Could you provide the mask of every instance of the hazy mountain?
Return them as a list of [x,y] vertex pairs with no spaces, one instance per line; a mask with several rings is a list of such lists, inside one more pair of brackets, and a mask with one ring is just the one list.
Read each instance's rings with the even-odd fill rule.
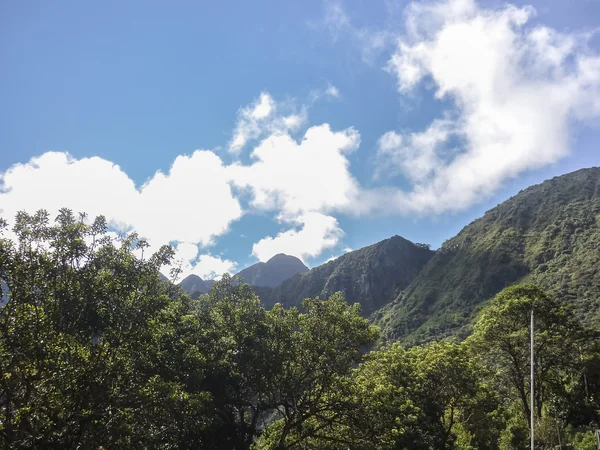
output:
[[414,244],[398,235],[378,243],[343,255],[303,274],[298,274],[287,280],[273,290],[255,289],[265,306],[270,307],[276,302],[280,302],[287,306],[297,306],[306,297],[325,297],[338,291],[343,293],[349,303],[359,302],[362,306],[364,314],[368,314],[394,299],[399,291],[407,287],[434,253],[427,246]]
[[277,254],[266,262],[260,262],[249,267],[239,272],[236,276],[240,276],[247,283],[254,286],[269,287],[273,288],[279,285],[284,281],[299,273],[305,273],[309,270],[299,258],[283,254]]
[[389,339],[402,339],[409,343],[422,342],[450,335],[469,333],[469,324],[474,314],[483,303],[508,285],[518,282],[535,282],[574,303],[582,319],[598,321],[600,308],[600,168],[592,168],[571,173],[528,188],[501,204],[467,226],[455,237],[447,241],[405,291],[399,294],[395,300],[371,316]]
[[[283,254],[277,254],[266,262],[260,262],[245,269],[235,275],[243,278],[244,282],[257,287],[272,288],[277,286],[287,279],[298,273],[303,273],[309,270],[299,258]],[[183,290],[187,292],[196,294],[209,292],[215,280],[204,280],[196,275],[190,275],[179,283]]]
[[205,293],[209,292],[214,282],[213,280],[204,280],[198,276],[192,274],[183,279],[178,285],[185,291],[189,293],[199,292],[201,293]]

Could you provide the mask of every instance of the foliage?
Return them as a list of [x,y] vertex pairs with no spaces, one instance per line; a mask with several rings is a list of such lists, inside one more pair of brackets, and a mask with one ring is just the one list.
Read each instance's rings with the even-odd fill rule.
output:
[[408,348],[395,342],[368,352],[378,338],[379,330],[361,315],[360,304],[349,305],[341,293],[333,293],[328,299],[306,298],[299,309],[278,303],[266,310],[252,287],[226,275],[193,301],[185,292],[160,276],[159,267],[170,262],[174,252],[168,245],[149,257],[142,257],[146,243],[135,235],[111,239],[104,217],[91,221],[63,209],[53,225],[46,212],[19,213],[13,230],[17,240],[0,239],[0,279],[5,302],[0,308],[0,448],[145,448],[265,450],[525,449],[528,442],[527,401],[528,311],[535,309],[537,447],[544,449],[567,443],[584,450],[594,444],[588,426],[598,426],[600,383],[600,335],[579,322],[571,307],[537,286],[519,285],[501,291],[478,317],[473,336],[464,341],[441,341]]
[[[0,276],[8,290],[8,301],[0,312],[0,436],[6,448],[62,447],[90,447],[101,441],[104,445],[137,447],[167,445],[173,441],[198,440],[206,423],[196,420],[203,410],[208,396],[188,384],[203,370],[202,356],[180,352],[170,337],[174,335],[195,341],[201,338],[201,330],[190,316],[190,302],[159,280],[158,268],[173,256],[172,248],[164,247],[148,259],[137,259],[131,252],[132,248],[142,249],[145,243],[132,234],[116,245],[108,239],[106,220],[101,216],[87,226],[84,215],[77,218],[68,210],[61,210],[54,225],[50,225],[48,214],[43,210],[32,216],[22,213],[17,214],[14,230],[18,242],[0,239]],[[177,414],[167,414],[162,405],[173,405]],[[181,366],[190,370],[184,374],[180,372]]]
[[[525,417],[530,417],[531,407],[540,419],[544,405],[548,400],[565,375],[578,370],[582,354],[588,337],[568,307],[535,286],[518,285],[507,288],[497,295],[485,311],[475,327],[474,335],[468,341],[486,353],[490,364],[498,368],[506,379],[506,384],[515,389],[521,401]],[[536,389],[535,406],[530,405],[529,398],[530,375],[529,370],[530,351],[529,347],[530,333],[529,325],[532,309],[534,313],[534,356],[534,385]]]
[[574,446],[573,445],[574,450],[597,450],[597,443],[596,438],[593,432],[589,431],[590,432],[584,432],[576,433],[573,438]]
[[306,424],[320,414],[335,414],[343,405],[336,396],[353,366],[361,360],[363,348],[372,344],[377,337],[377,330],[361,317],[359,305],[349,306],[339,294],[328,300],[305,300],[303,313],[277,305],[270,311],[265,310],[251,288],[227,277],[214,285],[210,293],[193,301],[175,285],[161,280],[159,268],[172,260],[173,250],[166,246],[146,260],[133,255],[147,246],[133,234],[116,242],[108,237],[106,220],[100,216],[91,225],[83,215],[76,219],[69,210],[62,210],[55,225],[50,225],[48,214],[43,210],[32,216],[20,212],[14,230],[18,241],[0,240],[0,278],[8,301],[0,310],[0,437],[4,448],[58,447],[63,448],[248,448],[271,422],[281,422],[284,428],[275,438],[281,443],[306,439]]

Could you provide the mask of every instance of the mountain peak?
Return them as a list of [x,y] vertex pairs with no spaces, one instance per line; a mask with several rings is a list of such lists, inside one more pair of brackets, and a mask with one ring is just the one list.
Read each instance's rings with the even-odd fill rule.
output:
[[367,315],[393,299],[398,291],[408,286],[435,252],[424,246],[413,243],[399,236],[394,236],[369,246],[346,253],[335,259],[312,269],[306,273],[299,274],[285,281],[271,292],[262,292],[258,295],[266,306],[270,307],[276,302],[281,302],[287,306],[299,306],[304,298],[326,297],[338,291],[342,292],[349,303],[357,302],[361,303],[363,313]]
[[285,260],[293,260],[298,261],[303,264],[301,260],[295,256],[289,255],[282,253],[280,253],[273,256],[266,262],[267,264],[271,262],[279,262]]
[[376,312],[372,317],[389,340],[403,339],[408,344],[416,344],[457,334],[468,335],[471,320],[483,303],[509,285],[524,282],[537,284],[571,302],[581,317],[590,316],[589,311],[597,311],[600,281],[600,272],[596,269],[600,264],[600,257],[597,249],[600,245],[600,168],[589,168],[566,174],[529,187],[503,202],[466,226],[454,237],[447,240],[414,280],[396,299]]
[[195,281],[201,281],[199,282],[205,281],[202,278],[197,275],[193,274],[191,274],[185,278],[186,280]]
[[186,292],[190,293],[198,291],[202,293],[206,293],[209,292],[214,282],[213,280],[204,280],[196,274],[189,275],[180,282],[179,285]]
[[289,278],[299,273],[303,273],[309,270],[299,258],[281,253],[275,255],[266,262],[260,262],[249,267],[236,274],[243,278],[245,282],[251,285],[257,286],[274,288]]

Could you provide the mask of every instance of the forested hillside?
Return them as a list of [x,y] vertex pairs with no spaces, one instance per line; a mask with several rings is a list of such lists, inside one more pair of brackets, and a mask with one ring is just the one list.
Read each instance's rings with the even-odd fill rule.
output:
[[265,306],[269,307],[278,302],[286,306],[299,306],[304,298],[315,297],[325,298],[336,292],[342,292],[349,303],[359,302],[364,314],[369,314],[389,302],[403,289],[407,287],[434,253],[427,246],[414,244],[398,235],[377,243],[343,255],[303,274],[299,274],[285,281],[271,291],[257,289],[257,293]]
[[457,334],[465,337],[470,331],[474,313],[489,299],[508,285],[521,281],[534,282],[556,294],[562,300],[573,304],[579,317],[589,322],[598,321],[600,312],[600,168],[591,168],[564,175],[529,188],[489,211],[481,218],[468,225],[455,237],[447,241],[407,288],[394,301],[375,313],[372,318],[383,330],[388,339],[414,343],[430,341]]

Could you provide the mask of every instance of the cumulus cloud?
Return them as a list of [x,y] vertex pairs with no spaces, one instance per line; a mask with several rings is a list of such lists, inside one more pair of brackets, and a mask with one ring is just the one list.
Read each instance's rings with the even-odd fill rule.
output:
[[279,210],[285,219],[294,219],[304,212],[324,212],[348,208],[358,192],[359,187],[349,170],[347,155],[356,149],[360,142],[360,134],[352,128],[337,132],[331,130],[328,124],[309,128],[300,142],[293,139],[288,135],[272,135],[260,143],[250,154],[254,161],[251,165],[230,165],[232,183],[240,187],[248,189],[252,194],[251,206],[263,210]]
[[402,174],[414,182],[418,182],[429,178],[442,163],[443,144],[447,142],[452,131],[452,123],[447,120],[436,120],[423,132],[408,133],[404,135],[391,131],[384,134],[378,141],[378,147],[377,156],[379,160],[375,174],[378,178],[383,172],[389,175]]
[[237,121],[232,138],[229,144],[229,153],[238,154],[246,145],[250,141],[259,139],[268,135],[276,135],[285,134],[298,131],[307,121],[307,113],[306,108],[302,108],[297,112],[293,106],[275,102],[269,93],[263,92],[255,102],[250,105],[239,110],[237,116]]
[[[254,121],[260,129],[247,133],[245,139],[262,139],[251,153],[251,163],[244,165],[237,162],[227,166],[214,151],[199,150],[189,155],[178,156],[167,173],[158,172],[141,186],[137,186],[119,166],[98,157],[76,159],[66,153],[50,152],[32,159],[28,163],[15,165],[0,175],[0,215],[11,220],[18,210],[35,211],[43,207],[54,215],[64,205],[76,211],[86,211],[90,217],[102,214],[106,216],[112,228],[120,232],[135,231],[150,243],[145,255],[150,254],[164,244],[171,242],[176,249],[176,264],[163,270],[167,274],[171,268],[180,265],[184,276],[194,273],[202,277],[234,271],[236,263],[206,252],[218,237],[227,233],[230,225],[244,214],[253,211],[274,213],[285,227],[292,225],[305,228],[284,231],[281,235],[257,244],[257,255],[263,255],[266,244],[277,253],[296,250],[293,243],[301,243],[306,250],[298,254],[313,257],[336,242],[342,233],[334,219],[324,214],[349,208],[359,191],[359,186],[351,174],[347,157],[360,144],[360,135],[352,128],[334,132],[327,124],[309,128],[299,140],[289,134],[297,125],[290,125],[289,107],[277,102],[268,94],[262,94],[258,100],[243,110],[242,116],[247,124]],[[243,211],[238,194],[248,192],[249,207]],[[329,96],[339,94],[331,84],[326,90]],[[198,199],[200,203],[190,203],[190,198]],[[282,248],[275,250],[281,242]]]
[[324,250],[335,247],[344,234],[343,230],[339,226],[338,222],[334,217],[315,212],[309,212],[301,215],[292,221],[300,229],[294,228],[280,233],[274,237],[266,237],[254,244],[252,254],[257,257],[260,261],[266,261],[278,253],[283,253],[295,256],[304,261],[308,258],[312,258],[321,254]]
[[[405,33],[398,41],[386,69],[396,77],[400,94],[411,92],[426,79],[435,86],[434,97],[449,100],[453,106],[442,120],[435,120],[425,131],[400,134],[391,130],[379,139],[378,162],[408,176],[413,183],[413,190],[406,192],[390,189],[366,193],[362,204],[384,201],[405,212],[439,212],[464,209],[492,194],[508,178],[555,162],[568,154],[569,131],[573,121],[597,118],[600,113],[600,57],[588,48],[586,35],[560,33],[547,27],[527,25],[535,10],[529,7],[520,8],[508,5],[498,9],[484,9],[471,0],[450,0],[433,3],[411,3],[406,10]],[[451,142],[460,142],[459,148],[451,149]]]
[[326,89],[325,90],[325,95],[329,97],[335,98],[339,98],[340,97],[340,93],[337,87],[329,83]]
[[227,259],[223,259],[218,256],[214,256],[209,253],[199,254],[199,250],[197,245],[188,243],[178,243],[175,250],[175,256],[173,264],[165,269],[168,271],[172,268],[176,268],[180,269],[179,279],[183,279],[189,275],[194,274],[205,280],[214,279],[219,279],[224,273],[233,274],[237,268],[237,264]]
[[[47,209],[51,215],[55,215],[61,207],[67,206],[76,212],[86,212],[91,217],[104,214],[113,228],[122,232],[136,230],[141,237],[148,239],[152,250],[170,242],[194,243],[197,252],[196,244],[203,246],[210,245],[216,237],[226,233],[231,223],[241,217],[242,210],[238,200],[233,196],[226,170],[218,156],[208,151],[196,151],[190,156],[178,156],[167,174],[159,172],[140,188],[116,165],[98,157],[75,159],[66,153],[50,152],[31,159],[28,163],[15,165],[0,175],[0,214],[8,220],[12,220],[18,210],[33,212],[42,208]],[[202,206],[188,203],[190,195],[202,199]],[[186,249],[186,256],[192,251],[192,244],[178,244]]]

